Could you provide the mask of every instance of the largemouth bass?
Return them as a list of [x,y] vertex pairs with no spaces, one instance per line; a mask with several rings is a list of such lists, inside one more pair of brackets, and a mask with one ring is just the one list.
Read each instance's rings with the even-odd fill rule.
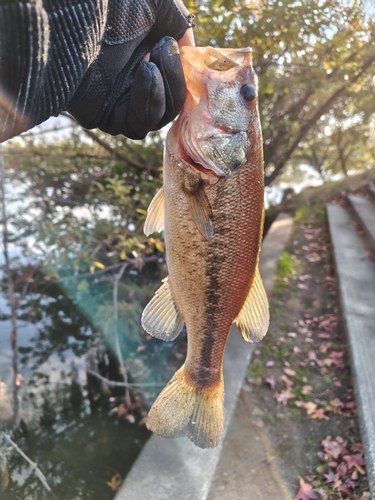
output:
[[162,340],[175,340],[186,322],[188,341],[188,350],[185,362],[157,398],[148,414],[147,427],[161,437],[188,436],[199,448],[217,447],[223,430],[224,414],[223,356],[231,325],[235,321],[244,339],[249,342],[258,342],[266,333],[269,321],[268,302],[258,270],[258,264],[264,216],[263,199],[264,195],[262,139],[257,103],[257,78],[251,65],[251,49],[223,49],[182,47],[181,55],[187,87],[187,98],[182,112],[167,134],[163,170],[163,186],[150,205],[145,225],[145,234],[164,229],[167,264],[169,275],[143,312],[142,325],[147,332]]

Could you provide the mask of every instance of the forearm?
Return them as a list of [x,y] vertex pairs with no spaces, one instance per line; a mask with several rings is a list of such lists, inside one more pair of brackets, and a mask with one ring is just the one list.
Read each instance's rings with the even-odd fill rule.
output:
[[0,5],[0,142],[16,135],[43,121],[52,115],[56,115],[66,107],[82,81],[87,69],[98,56],[105,28],[107,12],[107,0],[68,1],[62,0],[47,0],[43,2],[30,2],[2,1]]

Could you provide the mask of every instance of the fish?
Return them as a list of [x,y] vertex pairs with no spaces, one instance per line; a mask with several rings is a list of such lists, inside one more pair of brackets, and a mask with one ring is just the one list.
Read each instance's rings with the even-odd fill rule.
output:
[[234,321],[246,342],[259,342],[267,332],[269,321],[268,301],[258,269],[264,218],[264,182],[262,136],[257,102],[258,82],[251,62],[251,49],[216,49],[212,47],[186,47],[180,51],[187,89],[187,97],[180,115],[168,131],[165,143],[163,166],[163,186],[157,193],[149,206],[144,227],[146,236],[164,229],[168,276],[144,310],[141,319],[144,330],[156,338],[166,341],[173,341],[187,324],[187,353],[185,361],[156,399],[149,412],[146,424],[148,428],[159,436],[168,438],[186,436],[199,448],[213,448],[219,444],[224,424],[224,401],[223,356],[231,327]]

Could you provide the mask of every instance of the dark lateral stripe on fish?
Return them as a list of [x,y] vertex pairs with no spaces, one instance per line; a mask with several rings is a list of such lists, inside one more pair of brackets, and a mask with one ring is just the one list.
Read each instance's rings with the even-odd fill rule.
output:
[[[210,244],[207,257],[206,274],[208,281],[207,289],[205,294],[206,304],[206,316],[204,326],[205,333],[200,352],[200,365],[197,375],[200,382],[207,385],[219,383],[220,377],[215,377],[211,371],[217,345],[220,341],[214,333],[222,329],[217,320],[220,316],[218,313],[221,285],[219,277],[221,269],[227,260],[229,255],[229,244],[224,237],[228,231],[226,225],[218,222],[216,232],[213,239]],[[218,209],[225,190],[225,184],[222,184],[215,198],[214,205],[214,209]]]

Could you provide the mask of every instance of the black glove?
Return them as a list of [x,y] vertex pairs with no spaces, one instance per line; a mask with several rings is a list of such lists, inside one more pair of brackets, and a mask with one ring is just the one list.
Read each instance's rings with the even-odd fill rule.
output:
[[[180,39],[191,24],[191,17],[180,0],[109,0],[109,10],[106,30],[100,55],[97,60],[88,71],[84,80],[68,106],[69,111],[84,128],[98,128],[113,135],[122,134],[132,139],[143,139],[150,130],[157,130],[172,120],[181,110],[186,94],[185,83],[176,40]],[[147,52],[151,52],[150,62],[141,62]]]

